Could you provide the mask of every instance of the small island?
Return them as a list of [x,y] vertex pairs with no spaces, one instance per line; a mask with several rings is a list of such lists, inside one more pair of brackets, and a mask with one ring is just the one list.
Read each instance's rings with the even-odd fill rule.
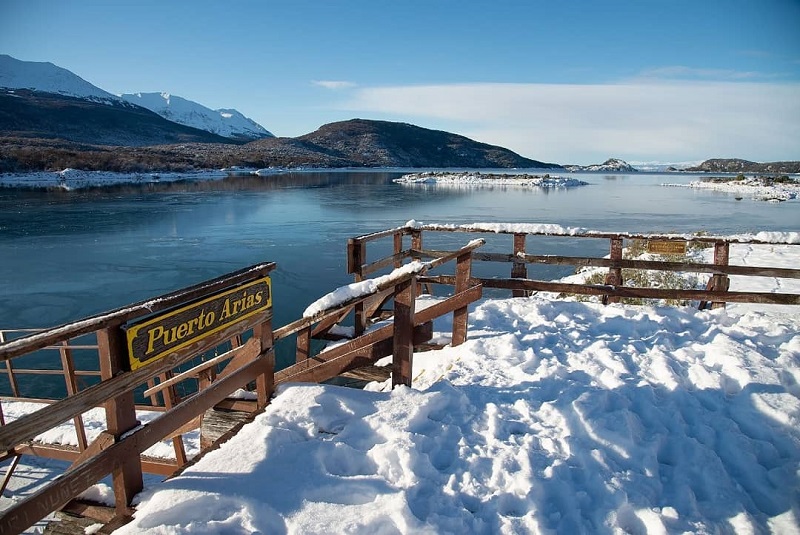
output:
[[421,184],[428,185],[485,186],[514,186],[549,189],[554,188],[570,188],[587,185],[589,183],[576,179],[550,175],[482,173],[477,171],[468,171],[466,172],[424,172],[407,174],[394,180],[395,183],[417,185]]
[[688,184],[662,184],[666,186],[677,186],[725,192],[734,194],[739,201],[745,196],[758,200],[773,202],[781,202],[800,198],[800,180],[787,175],[773,176],[746,176],[741,173],[735,176],[721,177],[710,177],[697,181],[693,181]]

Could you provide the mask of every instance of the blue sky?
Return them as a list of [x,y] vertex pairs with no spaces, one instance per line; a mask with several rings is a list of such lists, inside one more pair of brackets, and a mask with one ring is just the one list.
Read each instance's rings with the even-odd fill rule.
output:
[[50,61],[113,93],[167,91],[213,108],[234,107],[278,135],[295,136],[314,130],[324,123],[356,117],[402,121],[463,134],[481,141],[505,146],[528,157],[562,163],[592,163],[613,156],[633,161],[681,161],[720,157],[741,157],[756,160],[800,159],[800,0],[654,0],[562,2],[518,1],[257,1],[211,2],[145,1],[131,2],[4,0],[0,1],[0,52],[28,61]]

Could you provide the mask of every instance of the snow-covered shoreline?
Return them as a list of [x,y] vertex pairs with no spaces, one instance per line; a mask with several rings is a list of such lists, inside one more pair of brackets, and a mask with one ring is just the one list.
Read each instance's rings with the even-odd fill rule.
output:
[[589,183],[573,178],[565,178],[560,176],[519,174],[504,174],[482,173],[477,171],[465,172],[448,172],[432,172],[412,173],[393,180],[394,183],[409,185],[464,186],[515,186],[537,188],[569,188],[587,185]]
[[45,171],[24,173],[0,173],[0,187],[39,189],[46,189],[77,190],[97,187],[114,186],[128,184],[141,184],[185,181],[218,180],[226,177],[229,173],[219,170],[206,170],[187,172],[151,172],[123,173],[104,171],[87,171],[68,168],[58,172]]
[[691,182],[687,184],[675,183],[665,183],[661,186],[674,187],[684,187],[729,193],[735,195],[739,198],[747,197],[753,199],[774,202],[779,202],[800,199],[800,183],[779,183],[760,177],[747,177],[740,180],[726,179],[722,180],[710,178]]

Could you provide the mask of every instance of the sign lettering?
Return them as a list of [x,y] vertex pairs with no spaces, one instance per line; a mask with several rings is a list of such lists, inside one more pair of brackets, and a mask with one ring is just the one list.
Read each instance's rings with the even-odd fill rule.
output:
[[647,250],[649,253],[660,254],[686,254],[686,241],[656,240],[647,240]]
[[129,358],[132,370],[164,357],[174,352],[247,318],[272,307],[271,282],[269,276],[223,292],[142,322],[133,324],[127,328],[127,341]]

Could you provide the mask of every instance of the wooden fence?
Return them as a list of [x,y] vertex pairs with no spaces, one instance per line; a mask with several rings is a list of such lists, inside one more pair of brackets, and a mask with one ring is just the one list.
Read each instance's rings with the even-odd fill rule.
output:
[[[616,302],[623,298],[695,300],[702,309],[707,306],[722,307],[726,303],[800,304],[800,294],[736,291],[729,291],[729,275],[800,278],[800,269],[729,265],[730,244],[775,244],[765,240],[733,236],[615,233],[596,232],[531,225],[532,230],[524,231],[525,225],[495,224],[457,226],[432,224],[391,229],[351,238],[347,245],[348,270],[358,281],[387,266],[396,265],[408,258],[421,259],[438,258],[446,252],[423,248],[423,236],[459,233],[481,234],[487,241],[504,235],[513,237],[512,248],[508,253],[475,252],[473,262],[511,263],[510,278],[492,277],[475,278],[485,287],[511,290],[513,296],[523,296],[537,291],[601,296],[603,303]],[[624,286],[622,269],[704,273],[712,274],[704,290],[692,289],[652,288]],[[684,261],[635,260],[622,258],[625,240],[642,240],[657,250],[680,251],[688,242],[714,247],[713,264]],[[528,250],[533,239],[542,240],[546,238],[589,240],[603,240],[609,243],[609,258],[530,254]],[[530,279],[527,275],[529,265],[543,265],[608,268],[604,284],[579,284]],[[393,239],[392,254],[367,262],[367,244],[389,239]],[[447,276],[420,277],[420,283],[455,284],[455,278]],[[404,236],[410,236],[410,247],[404,248]]]
[[[18,533],[59,508],[107,475],[112,474],[117,520],[129,517],[131,500],[143,487],[142,471],[171,473],[187,462],[180,434],[199,426],[204,413],[213,406],[256,411],[265,408],[276,384],[292,381],[324,381],[392,354],[393,385],[411,385],[413,346],[429,341],[432,335],[432,319],[452,312],[454,346],[467,338],[467,305],[481,297],[482,287],[471,275],[472,254],[485,242],[477,239],[465,246],[380,278],[368,291],[273,331],[271,306],[186,343],[156,351],[157,341],[168,331],[178,338],[205,323],[201,316],[224,295],[237,291],[236,301],[248,304],[246,288],[261,282],[276,267],[274,263],[261,264],[148,301],[0,343],[0,359],[12,385],[16,385],[18,374],[39,373],[64,375],[68,395],[30,414],[0,425],[0,460],[13,458],[8,477],[22,454],[44,455],[73,461],[65,474],[45,484],[32,495],[0,513],[0,533]],[[448,262],[454,262],[454,294],[421,311],[414,310],[421,277]],[[79,437],[79,446],[65,454],[65,448],[35,442],[36,436],[72,418]],[[75,369],[71,350],[97,350],[99,382],[79,389],[76,378],[85,372]],[[47,349],[60,351],[62,369],[37,370],[14,367],[13,359]],[[312,338],[333,339],[341,337],[334,328],[349,316],[353,317],[355,338],[315,355],[310,350]],[[88,443],[80,415],[97,406],[105,406],[107,429]],[[274,342],[296,335],[296,364],[275,372]],[[172,438],[177,458],[174,463],[143,458],[141,453],[157,442]],[[133,392],[138,390],[151,404],[137,407],[164,413],[144,426],[137,421]],[[231,392],[255,383],[256,401],[239,401],[226,399]],[[182,398],[175,395],[175,386],[188,379],[197,381],[197,391]],[[135,350],[139,333],[144,333],[144,346],[160,356],[143,359]],[[93,336],[97,344],[76,344],[76,338]],[[224,347],[223,353],[209,357],[206,352]],[[369,323],[393,319],[366,331]],[[205,452],[214,445],[200,442]]]

